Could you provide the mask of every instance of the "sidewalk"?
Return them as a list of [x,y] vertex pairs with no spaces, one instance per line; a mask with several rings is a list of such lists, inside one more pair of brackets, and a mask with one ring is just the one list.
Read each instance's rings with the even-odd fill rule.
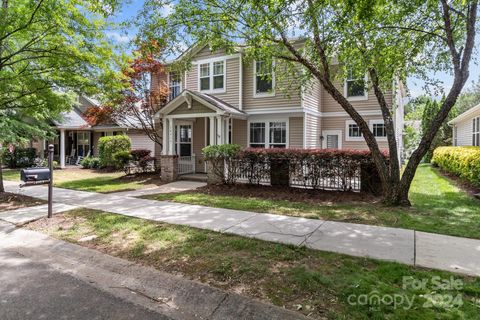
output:
[[[112,194],[103,194],[54,188],[54,202],[75,206],[82,207],[174,224],[186,225],[203,229],[229,233],[268,241],[307,247],[319,250],[341,253],[354,256],[367,257],[456,272],[480,277],[480,240],[471,239],[419,232],[411,230],[300,218],[200,206],[134,198]],[[44,185],[23,189],[20,193],[46,200],[47,190]],[[16,183],[6,182],[7,192],[19,193]]]
[[300,314],[199,283],[165,273],[105,254],[95,250],[58,240],[37,232],[19,228],[0,221],[0,271],[2,283],[0,290],[2,297],[0,312],[0,319],[103,319],[155,319],[169,320],[210,319],[214,320],[239,319],[265,320],[269,319],[282,320],[307,319]]

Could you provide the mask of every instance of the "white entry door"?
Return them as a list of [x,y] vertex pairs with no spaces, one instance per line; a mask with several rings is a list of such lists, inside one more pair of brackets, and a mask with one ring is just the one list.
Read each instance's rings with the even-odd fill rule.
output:
[[342,147],[342,131],[340,130],[325,130],[321,132],[323,137],[322,144],[322,148],[327,149],[341,149]]

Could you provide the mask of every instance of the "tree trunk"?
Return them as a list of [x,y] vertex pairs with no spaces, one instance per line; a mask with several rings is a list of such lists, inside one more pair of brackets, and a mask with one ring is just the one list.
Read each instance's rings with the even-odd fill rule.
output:
[[1,156],[1,153],[0,155],[0,193],[1,193],[5,192],[3,180],[3,171],[2,167],[3,163]]

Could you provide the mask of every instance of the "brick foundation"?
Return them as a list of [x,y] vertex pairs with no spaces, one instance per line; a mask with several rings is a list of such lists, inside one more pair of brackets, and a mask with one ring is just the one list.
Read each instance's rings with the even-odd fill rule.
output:
[[162,156],[161,157],[161,179],[164,181],[169,182],[177,180],[178,176],[178,156],[176,155],[164,155]]

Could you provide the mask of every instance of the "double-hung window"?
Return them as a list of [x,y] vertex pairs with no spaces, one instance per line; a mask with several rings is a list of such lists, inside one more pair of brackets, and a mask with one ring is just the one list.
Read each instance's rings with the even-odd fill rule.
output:
[[370,122],[371,124],[371,130],[375,138],[385,138],[387,137],[386,128],[384,123],[383,120],[374,120]]
[[170,74],[169,72],[169,99],[172,100],[180,94],[181,88],[181,82],[179,74],[175,72],[171,72]]
[[344,91],[346,97],[353,100],[358,99],[362,100],[367,98],[366,85],[366,75],[358,72],[354,72],[351,68],[348,73],[347,78],[345,82],[345,86]]
[[250,147],[255,148],[287,148],[287,122],[283,121],[268,121],[266,122],[251,122],[249,130],[250,130],[250,139],[249,143]]
[[347,120],[346,125],[346,139],[347,141],[352,140],[361,140],[362,138],[362,133],[358,125],[352,120]]
[[473,121],[472,139],[472,145],[475,146],[480,146],[480,117],[477,117],[472,120]]
[[274,95],[274,82],[273,63],[265,61],[256,61],[254,65],[254,77],[255,75],[254,83],[255,89],[254,87],[254,92],[255,96]]
[[223,91],[225,88],[225,63],[224,59],[219,61],[216,61],[204,63],[199,64],[199,87],[200,91]]

